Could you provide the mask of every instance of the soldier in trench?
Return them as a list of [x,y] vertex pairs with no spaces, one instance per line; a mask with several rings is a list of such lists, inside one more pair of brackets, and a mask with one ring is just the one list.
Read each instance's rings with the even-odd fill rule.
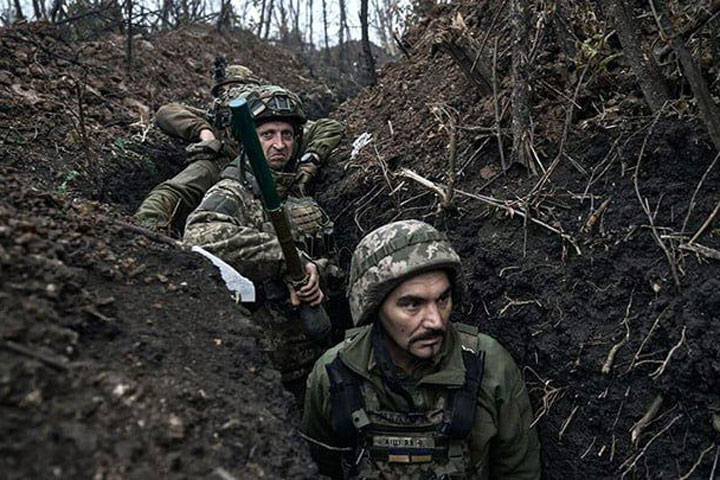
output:
[[[198,206],[188,217],[184,237],[186,243],[200,246],[225,260],[255,284],[259,299],[251,307],[253,320],[259,327],[263,344],[287,389],[299,396],[304,393],[305,379],[315,361],[327,345],[310,341],[301,329],[296,306],[301,302],[316,306],[343,289],[343,275],[334,260],[333,223],[312,197],[298,195],[293,189],[299,176],[291,165],[303,151],[306,120],[299,97],[281,87],[265,86],[241,94],[250,107],[262,149],[268,162],[280,196],[284,198],[295,240],[310,280],[304,287],[295,290],[286,277],[287,273],[283,254],[275,232],[262,206],[259,186],[243,158],[239,157],[223,170],[220,181],[210,188]],[[327,155],[336,142],[321,141],[312,136],[307,145],[315,145],[323,155]]]
[[[224,66],[223,59],[219,58],[216,62],[212,92],[214,99],[207,111],[172,102],[160,108],[156,115],[156,124],[166,134],[192,143],[186,147],[187,165],[179,174],[155,187],[142,202],[134,215],[135,221],[143,226],[176,234],[182,234],[184,223],[189,213],[197,207],[207,190],[220,180],[220,172],[239,153],[239,146],[229,134],[229,112],[227,105],[230,100],[254,91],[281,88],[270,84],[243,65]],[[303,132],[297,132],[296,153],[283,169],[284,173],[294,175],[289,187],[297,197],[309,194],[314,177],[340,142],[344,133],[344,126],[338,120],[320,119],[303,123]]]
[[452,310],[462,299],[461,260],[444,235],[429,225],[413,219],[389,224],[369,233],[358,245],[352,257],[348,295],[353,323],[358,327],[347,332],[345,341],[325,353],[316,364],[308,379],[301,430],[322,473],[338,479],[456,479],[537,480],[541,475],[539,442],[534,426],[532,412],[523,378],[511,356],[496,340],[465,324],[448,322]]

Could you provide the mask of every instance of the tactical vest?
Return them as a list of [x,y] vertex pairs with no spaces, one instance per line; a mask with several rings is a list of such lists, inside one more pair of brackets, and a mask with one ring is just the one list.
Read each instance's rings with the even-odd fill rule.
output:
[[[312,258],[332,257],[336,252],[334,240],[334,224],[322,207],[311,197],[304,197],[300,198],[288,196],[285,201],[285,206],[290,222],[292,233],[297,246]],[[276,172],[272,172],[280,195],[284,196],[294,180],[295,174]],[[254,176],[248,170],[242,173],[244,180],[244,184],[249,187],[257,199],[261,199],[260,187]],[[230,165],[223,170],[222,177],[237,180],[241,174],[238,168],[234,165]]]
[[[376,479],[417,480],[466,479],[469,465],[469,449],[467,441],[475,418],[477,395],[484,371],[484,352],[478,349],[477,329],[463,324],[454,324],[460,336],[463,360],[466,371],[464,384],[459,388],[447,388],[440,392],[436,404],[426,411],[396,412],[382,410],[377,394],[371,383],[353,371],[338,357],[327,366],[330,382],[331,421],[335,435],[341,445],[353,449],[342,458],[345,479]],[[358,332],[350,330],[348,334],[350,338]]]

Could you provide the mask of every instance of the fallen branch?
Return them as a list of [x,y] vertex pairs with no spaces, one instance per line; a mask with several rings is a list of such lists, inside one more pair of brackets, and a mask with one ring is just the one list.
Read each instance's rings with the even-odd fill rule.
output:
[[0,341],[0,346],[10,351],[38,360],[47,365],[61,371],[65,371],[69,368],[67,361],[61,359],[61,358],[52,356],[33,350],[9,340]]

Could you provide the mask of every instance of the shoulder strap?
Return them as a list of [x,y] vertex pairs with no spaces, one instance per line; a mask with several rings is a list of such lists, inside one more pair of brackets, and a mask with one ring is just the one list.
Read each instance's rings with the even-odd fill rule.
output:
[[[471,345],[466,345],[464,340],[469,340],[469,338],[463,339],[462,350],[463,362],[466,370],[464,383],[462,387],[454,392],[452,400],[452,411],[449,423],[445,427],[445,433],[452,438],[465,438],[471,431],[474,421],[476,411],[477,395],[482,380],[484,369],[485,352],[477,348],[478,343],[477,334],[474,334]],[[467,336],[461,334],[461,338]]]
[[354,446],[359,430],[369,423],[364,407],[364,401],[361,386],[362,379],[348,368],[338,355],[331,363],[326,366],[330,382],[330,399],[332,428],[342,446]]

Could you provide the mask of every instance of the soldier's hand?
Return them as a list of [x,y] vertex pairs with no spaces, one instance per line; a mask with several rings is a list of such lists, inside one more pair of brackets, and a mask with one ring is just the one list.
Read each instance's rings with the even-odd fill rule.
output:
[[299,197],[307,196],[309,193],[309,188],[312,181],[317,173],[319,159],[315,153],[306,153],[300,160],[297,168],[297,172],[290,192]]
[[[191,144],[186,147],[187,157],[187,162],[191,163],[198,160],[215,160],[220,154],[223,146],[221,141],[215,139],[210,140],[204,140]],[[203,132],[207,132],[209,130],[203,130]]]
[[290,294],[291,304],[298,306],[301,302],[313,306],[320,305],[325,298],[325,296],[320,287],[320,277],[317,266],[313,262],[308,262],[305,267],[307,273],[309,277],[308,282],[297,290],[291,286],[290,289]]

